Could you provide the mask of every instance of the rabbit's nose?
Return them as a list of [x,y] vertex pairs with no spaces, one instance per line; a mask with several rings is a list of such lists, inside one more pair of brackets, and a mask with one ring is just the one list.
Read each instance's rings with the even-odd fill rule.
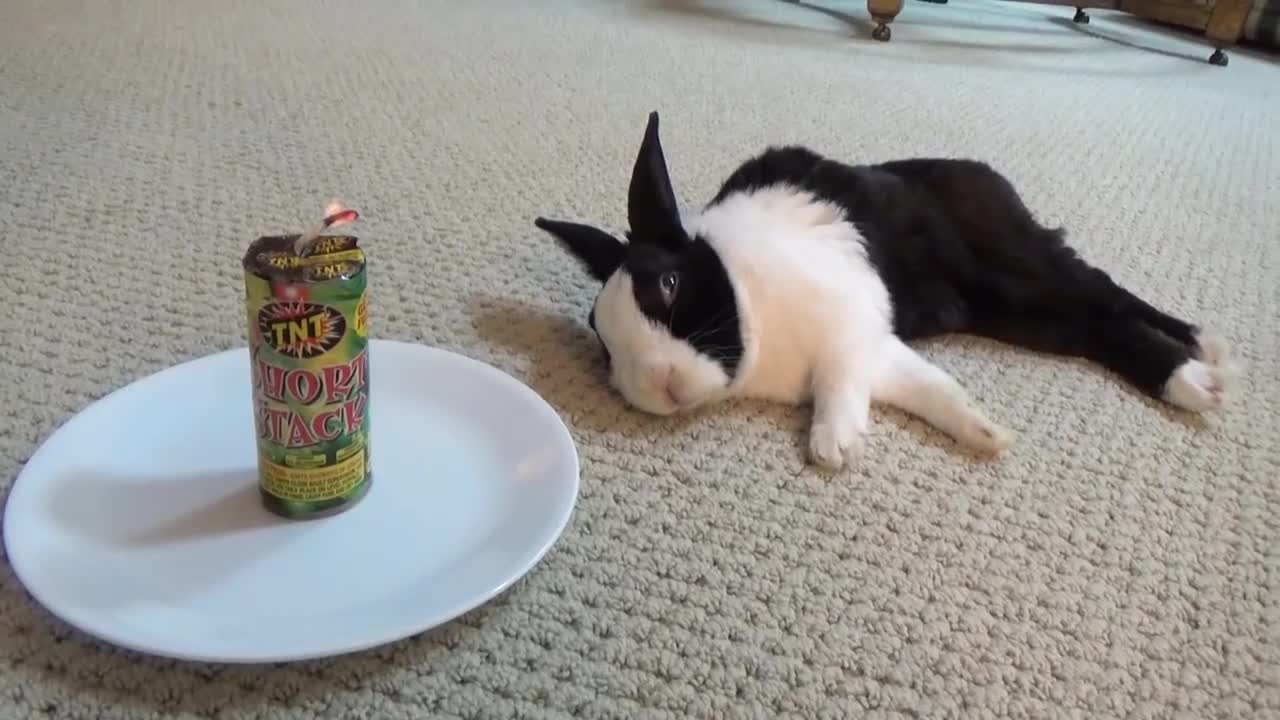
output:
[[645,365],[645,372],[649,382],[656,387],[662,388],[666,386],[673,372],[674,368],[673,363],[662,361],[651,361]]
[[673,383],[666,386],[666,396],[671,405],[677,408],[681,408],[685,406],[687,401],[684,395],[676,385]]

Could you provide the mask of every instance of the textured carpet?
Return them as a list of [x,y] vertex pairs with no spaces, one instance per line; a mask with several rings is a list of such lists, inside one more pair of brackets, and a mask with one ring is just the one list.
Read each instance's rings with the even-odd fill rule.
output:
[[[1202,41],[1098,10],[1087,28],[1070,24],[1071,9],[995,2],[909,3],[889,44],[871,42],[863,3],[695,2],[206,2],[147,0],[84,3],[9,0],[0,39],[0,214],[5,220],[0,359],[0,476],[7,485],[45,436],[96,397],[170,364],[242,344],[239,255],[251,237],[308,222],[331,195],[363,210],[360,233],[373,255],[375,331],[383,337],[430,343],[488,361],[529,382],[563,414],[581,448],[581,501],[563,539],[531,574],[495,602],[438,631],[360,655],[287,667],[209,668],[138,657],[93,643],[33,606],[5,564],[0,601],[0,718],[900,717],[1263,718],[1280,714],[1280,535],[1277,518],[1280,259],[1274,200],[1280,196],[1280,70],[1273,59],[1238,50],[1227,69],[1208,66]],[[623,221],[626,180],[648,110],[661,110],[666,148],[683,202],[699,204],[744,155],[772,142],[804,142],[852,161],[935,153],[985,158],[1010,175],[1045,222],[1066,224],[1081,252],[1153,302],[1226,334],[1246,367],[1228,411],[1198,422],[1147,401],[1093,366],[956,337],[919,346],[1021,436],[1008,458],[984,463],[907,417],[878,409],[865,459],[841,475],[820,474],[805,464],[806,411],[739,402],[682,419],[659,420],[630,411],[604,387],[600,355],[584,323],[594,287],[530,221],[539,212],[590,219],[616,229]]]

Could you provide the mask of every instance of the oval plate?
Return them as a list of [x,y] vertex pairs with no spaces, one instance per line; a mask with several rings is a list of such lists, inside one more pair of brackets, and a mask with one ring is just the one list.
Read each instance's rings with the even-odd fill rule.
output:
[[187,660],[256,663],[309,659],[357,651],[421,633],[475,608],[505,590],[537,564],[563,532],[577,502],[579,461],[571,435],[554,410],[530,388],[493,367],[446,351],[383,339],[370,344],[370,445],[374,485],[358,504],[339,515],[313,520],[285,520],[265,511],[258,496],[254,426],[248,349],[228,351],[179,365],[140,380],[94,403],[57,430],[33,455],[16,480],[4,512],[4,540],[14,572],[38,602],[71,625],[107,642],[142,652]]

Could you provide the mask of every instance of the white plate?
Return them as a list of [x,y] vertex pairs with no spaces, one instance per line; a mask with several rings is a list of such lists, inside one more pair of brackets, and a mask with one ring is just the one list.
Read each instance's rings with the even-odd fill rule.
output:
[[557,414],[531,389],[492,367],[442,350],[374,339],[370,352],[370,444],[375,477],[370,491],[357,505],[340,514],[316,520],[282,520],[260,506],[257,483],[248,349],[223,352],[168,369],[114,392],[71,419],[41,446],[16,479],[5,510],[4,538],[11,566],[32,595],[53,613],[85,632],[119,646],[162,656],[214,662],[279,662],[335,655],[385,644],[435,627],[493,598],[532,568],[559,537],[572,513],[578,491],[578,459],[571,436]]

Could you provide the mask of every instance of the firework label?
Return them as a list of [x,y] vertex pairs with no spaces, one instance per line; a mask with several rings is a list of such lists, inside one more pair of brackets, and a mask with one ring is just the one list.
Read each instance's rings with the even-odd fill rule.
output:
[[295,235],[260,237],[244,256],[245,299],[258,453],[259,485],[265,504],[273,511],[291,518],[332,514],[355,503],[367,492],[372,478],[369,456],[369,387],[367,285],[365,258],[354,236],[316,236],[303,255],[295,251]]

